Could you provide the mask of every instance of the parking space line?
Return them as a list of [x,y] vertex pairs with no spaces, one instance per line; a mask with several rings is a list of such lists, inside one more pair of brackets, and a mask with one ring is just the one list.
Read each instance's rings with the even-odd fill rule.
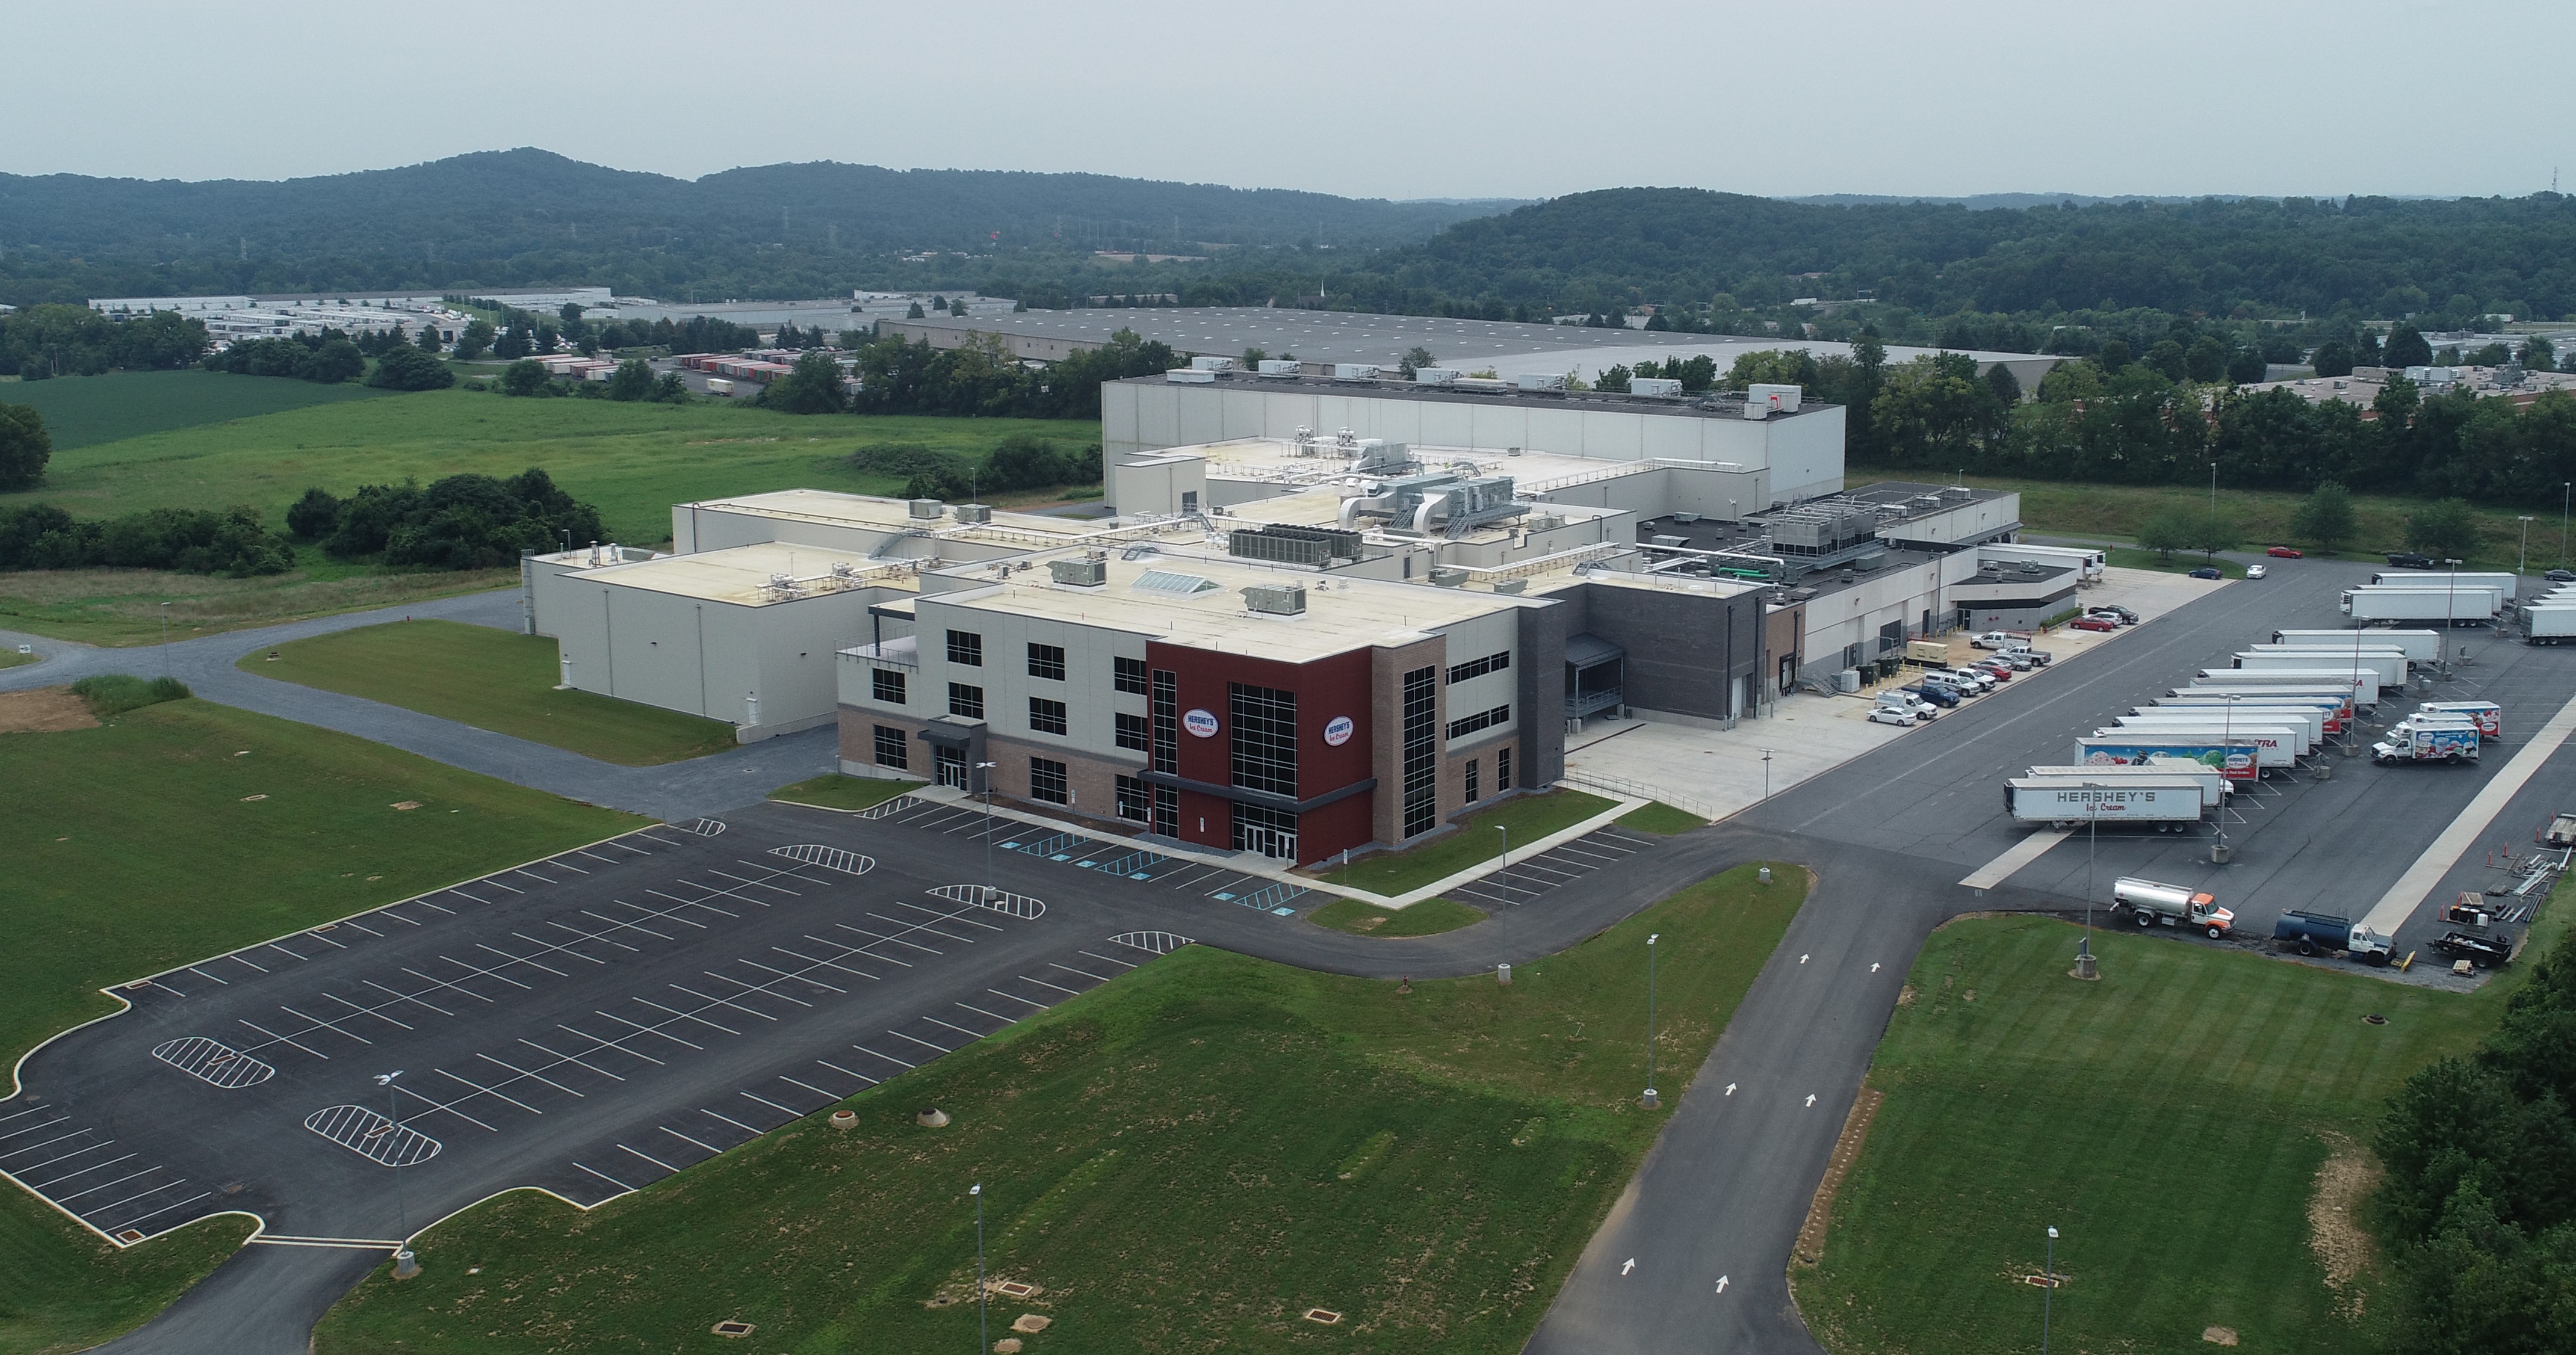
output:
[[[810,965],[828,968],[854,976],[882,982],[881,977],[860,969],[853,968],[832,960],[815,959],[776,945],[770,948],[776,952],[804,961]],[[844,957],[860,953],[856,948],[850,947],[808,934],[805,938],[826,946],[834,946],[844,952]]]
[[695,1013],[684,1013],[640,997],[631,999],[642,1004],[667,1013],[676,1018],[694,1021],[726,1034],[739,1036],[741,1032],[722,1026]]
[[1009,1018],[960,1002],[954,1002],[953,1005],[1000,1022],[1006,1027],[1016,1023],[1013,1018]]
[[[568,972],[554,969],[531,958],[516,956],[489,944],[477,941],[475,947],[507,959],[513,963],[527,965],[558,977],[570,977]],[[560,946],[550,947],[538,942],[541,947],[540,953],[563,950]],[[512,936],[520,935],[513,931]]]
[[1076,953],[1092,958],[1099,959],[1118,966],[1123,969],[1132,969],[1138,966],[1134,963],[1125,961],[1086,950],[1080,950]]
[[[997,933],[1006,929],[1001,925],[985,919],[991,914],[979,904],[967,903],[953,909],[936,908],[906,899],[893,899],[891,905],[928,915],[935,921],[951,921]],[[968,940],[972,938],[951,938]]]
[[933,1050],[942,1055],[949,1053],[953,1051],[947,1047],[940,1046],[934,1043],[904,1034],[900,1031],[889,1029],[886,1033]]
[[[524,891],[502,883],[494,878],[486,877],[471,883],[486,884],[502,889],[515,895],[524,895]],[[462,894],[463,890],[459,887],[450,891]],[[478,903],[483,903],[481,899],[473,899]],[[464,896],[470,899],[474,897],[470,895]]]
[[564,883],[542,875],[526,867],[513,867],[510,873],[529,877],[549,886]]
[[988,988],[987,991],[1014,1001],[1019,1002],[1041,1011],[1046,1009],[1048,1004],[1035,1001],[996,989]]
[[802,1118],[803,1114],[790,1108],[747,1091],[740,1091],[739,1095],[779,1110],[793,1118]]
[[382,939],[384,934],[373,930],[351,920],[344,920],[340,925],[344,925],[370,936]]
[[633,1027],[640,1034],[649,1034],[680,1044],[689,1049],[703,1052],[704,1046],[689,1042],[656,1027],[645,1026],[607,1012],[594,1009],[596,1014],[613,1021]]
[[[94,1152],[117,1143],[116,1139],[108,1138],[32,1163],[10,1168],[11,1173],[22,1177],[56,1163],[66,1161],[86,1153]],[[37,1143],[19,1151],[32,1151],[92,1134],[94,1130],[84,1128],[73,1133]]]
[[236,953],[226,957],[252,968],[258,972],[264,974],[271,972],[267,969],[251,961]]
[[361,1007],[333,994],[326,992],[319,995],[323,998],[350,1007],[353,1013],[373,1016],[406,1031],[411,1031],[415,1028],[385,1014],[377,1007]]
[[300,961],[307,960],[308,957],[292,951],[275,942],[270,942],[259,948],[273,950]]
[[93,1206],[88,1212],[102,1214],[159,1192],[185,1183],[186,1178],[176,1178],[104,1205]]
[[627,1152],[638,1158],[661,1168],[667,1173],[676,1173],[679,1169],[621,1143],[615,1145],[623,1151]]
[[28,1103],[26,1108],[4,1115],[0,1115],[0,1124],[5,1124],[32,1114],[40,1113],[52,1108],[40,1102]]
[[[109,1189],[152,1173],[167,1170],[163,1165],[155,1164],[71,1194],[57,1197],[50,1197],[57,1205],[67,1205],[71,1201]],[[113,1204],[96,1208],[113,1208]],[[151,1192],[140,1192],[146,1194]]]
[[[90,1172],[106,1169],[141,1156],[138,1150],[67,1172],[44,1182],[32,1185],[30,1188],[41,1192]],[[60,1161],[79,1154],[73,1153],[20,1169],[15,1174],[25,1177],[54,1161]]]
[[313,1027],[326,1028],[362,1044],[371,1045],[373,1042],[342,1029],[335,1023],[310,1016],[298,1010],[281,1004],[280,1009],[310,1023]]
[[379,909],[369,915],[383,919],[388,919],[417,927],[422,925],[417,921],[393,911],[395,905],[390,905],[385,908]]
[[229,986],[229,982],[221,979],[192,965],[186,967],[188,972],[193,973],[225,986]]
[[370,979],[360,980],[367,986],[373,987],[400,1000],[410,1002],[423,1007],[442,1016],[454,1017],[455,1013],[444,1010],[426,1002],[416,995],[402,993]]
[[532,1114],[544,1114],[541,1110],[518,1100],[496,1089],[484,1086],[442,1069],[435,1069],[438,1074],[473,1089],[476,1093],[494,1096]]
[[[498,1128],[456,1108],[458,1103],[443,1102],[415,1088],[409,1089],[409,1095],[431,1107],[428,1112],[416,1112],[410,1117],[412,1123],[417,1123],[426,1113],[447,1113],[488,1132],[499,1133]],[[404,1133],[413,1132],[409,1123],[402,1126]]]
[[949,1023],[934,1017],[924,1015],[920,1019],[969,1036],[971,1041],[984,1038],[983,1033]]
[[668,1066],[665,1062],[624,1046],[623,1041],[634,1037],[621,1037],[615,1041],[605,1040],[563,1023],[556,1023],[557,1028],[593,1042],[595,1052],[599,1049],[613,1049],[657,1066]]
[[1107,983],[1110,976],[1095,975],[1058,962],[1050,962],[1050,967],[1056,968],[1092,979],[1097,983]]
[[584,1068],[621,1083],[627,1080],[624,1076],[612,1073],[575,1056],[560,1053],[523,1037],[518,1042],[545,1053],[563,1063],[570,1063]]
[[308,931],[302,934],[307,939],[319,941],[339,949],[346,950],[347,946],[337,941],[319,934],[318,929]]
[[846,923],[836,923],[836,927],[873,938],[869,945],[855,948],[856,953],[862,953],[886,963],[892,963],[905,968],[915,967],[912,962],[875,952],[872,948],[875,944],[883,943],[911,945],[913,949],[934,955],[943,954],[913,943],[901,942]]
[[671,1135],[705,1150],[711,1154],[720,1154],[722,1150],[678,1131],[665,1126],[656,1126],[663,1132]]
[[441,954],[440,959],[466,970],[473,976],[493,978],[525,991],[534,991],[530,985],[524,984],[493,971]]
[[[935,954],[945,953],[916,943],[903,940],[904,933],[912,932],[926,932],[932,935],[966,944],[972,944],[973,938],[943,931],[927,922],[906,923],[901,920],[870,911],[867,916],[904,928],[904,931],[889,939]],[[953,915],[935,915],[934,921],[954,921]]]
[[571,865],[559,856],[552,858],[548,858],[546,863],[586,876],[592,872]]
[[591,1168],[575,1160],[571,1165],[618,1188],[622,1192],[633,1193],[635,1188],[627,1185],[615,1178]]
[[755,1138],[760,1137],[765,1131],[759,1130],[732,1118],[708,1109],[700,1108],[701,1112],[709,1115],[742,1130]]
[[776,1017],[728,1000],[715,998],[686,988],[675,983],[668,985],[676,990],[710,1004],[730,1007],[761,1019],[776,1022]]
[[[450,916],[457,916],[455,910],[449,909],[435,903],[426,897],[410,900]],[[479,903],[480,899],[475,901]],[[457,892],[452,890],[450,892]]]
[[822,1066],[864,1082],[871,1086],[880,1085],[879,1080],[832,1063],[826,1060],[818,1059],[814,1061]]
[[102,1231],[116,1232],[128,1229],[146,1220],[211,1197],[213,1191],[202,1191],[192,1196],[155,1210],[123,1220],[116,1226]]
[[812,1003],[772,990],[769,984],[754,985],[710,970],[703,971],[708,977],[743,988],[748,993],[759,993],[790,1002],[802,1007],[812,1008]]
[[1079,990],[1068,989],[1023,975],[1016,977],[1045,988],[1064,993],[1069,996],[1079,995]]
[[[735,961],[778,976],[781,981],[790,979],[811,984],[834,994],[846,995],[848,990],[824,983],[801,973],[792,973],[745,958],[739,958]],[[820,962],[808,961],[809,967],[823,967]],[[785,997],[784,993],[775,995]]]
[[[707,930],[707,924],[695,921],[680,915],[678,909],[655,909],[630,903],[622,899],[614,899],[610,901],[616,906],[631,909],[645,916],[656,920],[673,922],[702,930]],[[737,915],[718,909],[712,909],[708,911],[715,911],[727,917],[737,917]],[[683,907],[704,905],[684,905]],[[625,925],[634,926],[630,923]]]
[[570,932],[584,941],[600,941],[635,954],[641,953],[638,948],[615,940],[603,934],[588,933],[561,921],[548,918],[545,925]]
[[590,917],[607,924],[612,930],[619,929],[633,930],[668,942],[674,938],[642,926],[636,923],[614,919],[586,908],[579,911],[581,915]]
[[840,1099],[838,1095],[785,1075],[779,1075],[779,1080],[787,1081],[794,1085],[824,1097],[828,1101]]
[[[23,1145],[0,1154],[0,1162],[5,1162],[7,1158],[34,1151],[52,1144],[94,1133],[93,1129],[84,1127],[65,1134]],[[62,1117],[30,1128],[22,1132],[39,1132],[44,1129],[69,1122],[69,1117]],[[114,1142],[111,1138],[91,1148]],[[29,1170],[26,1168],[12,1168],[13,1171]],[[78,1151],[91,1151],[86,1148]]]
[[883,1054],[867,1046],[855,1044],[852,1047],[875,1057],[902,1067],[908,1070],[914,1069],[919,1066],[893,1056]]
[[[284,1043],[328,1062],[328,1056],[292,1039],[278,1035],[244,1018],[237,1018],[239,1024],[245,1025],[267,1037],[270,1043]],[[260,1045],[253,1045],[239,1052],[250,1053],[264,1047]]]
[[[0,1141],[17,1135],[36,1131],[54,1124],[65,1123],[69,1116],[59,1116],[55,1119],[35,1126],[26,1127],[0,1135]],[[32,1114],[36,1114],[53,1108],[49,1106],[35,1106],[7,1118],[13,1119]],[[6,1123],[6,1120],[0,1120],[0,1123]]]

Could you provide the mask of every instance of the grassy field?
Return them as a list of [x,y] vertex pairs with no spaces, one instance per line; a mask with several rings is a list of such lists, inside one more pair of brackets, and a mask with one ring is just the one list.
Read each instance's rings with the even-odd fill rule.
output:
[[2036,1351],[2041,1293],[2020,1277],[2041,1272],[2045,1228],[2059,1227],[2054,1337],[2064,1350],[2200,1351],[2205,1327],[2233,1328],[2246,1349],[2324,1354],[2372,1349],[2387,1279],[2369,1265],[2336,1290],[2310,1243],[2312,1184],[2333,1157],[2338,1172],[2371,1169],[2363,1152],[2386,1096],[2414,1069],[2439,1054],[2467,1050],[2493,1023],[2514,980],[2507,975],[2470,998],[2236,952],[2105,931],[2094,938],[2104,978],[2090,985],[2066,978],[2078,933],[2053,919],[1997,917],[1957,921],[1934,935],[1916,965],[1868,1081],[1886,1095],[1856,1167],[1840,1190],[1822,1264],[1792,1266],[1801,1311],[1830,1351],[1931,1355]]
[[[432,1230],[420,1243],[424,1274],[397,1287],[380,1272],[324,1318],[320,1352],[519,1352],[595,1350],[709,1349],[709,1324],[734,1317],[758,1325],[751,1350],[968,1350],[976,1338],[974,1181],[986,1187],[985,1240],[991,1275],[1044,1287],[1030,1301],[995,1300],[995,1335],[1023,1311],[1054,1319],[1031,1352],[1333,1351],[1484,1352],[1519,1348],[1662,1121],[1634,1104],[1644,1062],[1644,935],[1658,929],[1683,960],[1660,968],[1658,1054],[1670,1068],[1697,1065],[1795,913],[1802,879],[1759,887],[1748,866],[1689,889],[1571,951],[1518,968],[1509,989],[1479,978],[1395,984],[1330,976],[1193,947],[851,1101],[859,1126],[836,1132],[814,1117],[585,1215],[532,1192],[511,1196]],[[911,1111],[932,1104],[957,1117],[941,1131],[915,1127]],[[1312,1305],[1346,1315],[1329,1329],[1299,1318]]]
[[430,619],[364,627],[293,642],[242,658],[237,666],[258,675],[370,699],[629,766],[655,765],[704,755],[737,746],[730,724],[586,692],[554,690],[559,674],[556,641],[482,626]]
[[1400,895],[1486,861],[1498,862],[1505,835],[1497,830],[1507,828],[1515,859],[1523,847],[1613,807],[1614,801],[1571,789],[1515,797],[1456,820],[1458,830],[1422,846],[1399,852],[1379,853],[1310,872],[1320,877],[1385,896]]
[[246,376],[189,370],[160,372],[123,372],[94,376],[0,383],[0,402],[33,406],[44,420],[59,465],[64,451],[140,436],[247,419],[305,407],[379,398],[392,393],[353,384],[327,385],[290,378]]
[[834,773],[789,785],[770,792],[771,799],[837,810],[854,811],[869,808],[903,793],[922,788],[922,783],[878,778],[848,776]]
[[[466,773],[358,739],[192,699],[134,710],[87,731],[0,736],[0,912],[10,922],[9,945],[0,948],[0,1061],[8,1065],[49,1034],[115,1009],[102,987],[640,825],[644,821]],[[0,1350],[80,1349],[154,1313],[230,1250],[231,1225],[213,1225],[113,1256],[18,1189],[0,1189]]]
[[1483,911],[1445,899],[1427,899],[1401,909],[1383,908],[1360,900],[1343,898],[1315,910],[1306,919],[1317,925],[1348,933],[1392,938],[1432,935],[1471,925],[1487,917]]
[[1011,433],[1031,433],[1068,446],[1098,442],[1097,421],[1037,421],[922,417],[794,416],[758,409],[708,405],[677,406],[566,399],[525,399],[449,390],[321,405],[227,424],[150,434],[58,452],[40,489],[0,497],[0,503],[46,499],[81,517],[103,517],[154,507],[256,506],[273,526],[306,487],[318,485],[345,495],[360,485],[472,472],[506,475],[541,466],[574,496],[598,505],[615,539],[647,546],[670,538],[669,507],[682,501],[798,487],[877,493],[897,493],[902,485],[848,470],[846,455],[863,444],[914,443],[981,455]]
[[[2167,508],[2204,513],[2211,502],[2207,485],[2132,486],[1968,476],[1961,482],[1979,488],[2014,490],[2022,495],[2021,517],[2032,533],[2112,544],[2133,541],[2142,525]],[[2283,491],[2230,490],[2222,483],[2217,498],[2218,508],[2239,526],[2245,549],[2257,551],[2274,544],[2314,547],[2289,525],[2305,496]],[[2426,501],[2394,496],[2354,495],[2357,530],[2340,552],[2347,558],[2378,559],[2388,551],[2405,549],[2405,518]],[[2469,568],[2511,570],[2519,557],[2523,531],[2513,507],[2477,506],[2480,543],[2471,553]],[[2543,503],[2520,510],[2537,516],[2530,533],[2529,567],[2534,573],[2561,564],[2559,525]],[[1877,478],[1919,479],[1921,472],[1853,466],[1847,473],[1854,484]]]
[[400,572],[332,562],[310,547],[298,549],[298,567],[278,576],[232,579],[135,569],[0,572],[0,628],[107,646],[154,644],[162,636],[163,603],[168,603],[169,638],[178,639],[307,617],[394,606],[517,584],[518,571]]
[[1616,822],[1620,827],[1662,835],[1673,835],[1709,825],[1708,819],[1660,802],[1652,802],[1621,816]]

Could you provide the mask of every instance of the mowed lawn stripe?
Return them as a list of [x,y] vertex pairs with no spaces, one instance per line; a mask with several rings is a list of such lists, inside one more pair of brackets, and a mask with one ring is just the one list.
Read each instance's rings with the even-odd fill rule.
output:
[[552,639],[457,622],[427,619],[380,624],[301,640],[243,658],[238,666],[258,675],[370,699],[625,765],[653,765],[700,756],[736,746],[729,724],[583,691],[557,691],[558,647]]

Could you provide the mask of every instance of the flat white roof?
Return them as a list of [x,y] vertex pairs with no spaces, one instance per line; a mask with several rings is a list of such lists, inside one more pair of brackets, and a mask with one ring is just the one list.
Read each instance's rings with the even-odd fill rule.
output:
[[[807,545],[765,543],[577,570],[577,577],[620,586],[742,606],[766,606],[858,588],[890,588],[909,591],[918,589],[915,567],[930,561],[870,561],[864,557]],[[799,582],[794,592],[769,587],[773,577],[783,575]],[[832,572],[835,564],[847,565],[852,573],[846,580]]]

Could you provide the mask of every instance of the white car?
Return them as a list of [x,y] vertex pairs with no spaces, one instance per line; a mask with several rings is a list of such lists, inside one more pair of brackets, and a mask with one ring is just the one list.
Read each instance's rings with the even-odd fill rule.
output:
[[1949,669],[1949,675],[1956,681],[1961,681],[1980,694],[1990,691],[2001,683],[1991,674],[1977,671],[1973,668]]
[[1912,712],[1891,706],[1874,706],[1868,717],[1871,722],[1910,728],[1916,723],[1916,717]]
[[2267,567],[2261,563],[2248,565],[2245,570],[2244,577],[2249,580],[2261,579],[2267,576]]

